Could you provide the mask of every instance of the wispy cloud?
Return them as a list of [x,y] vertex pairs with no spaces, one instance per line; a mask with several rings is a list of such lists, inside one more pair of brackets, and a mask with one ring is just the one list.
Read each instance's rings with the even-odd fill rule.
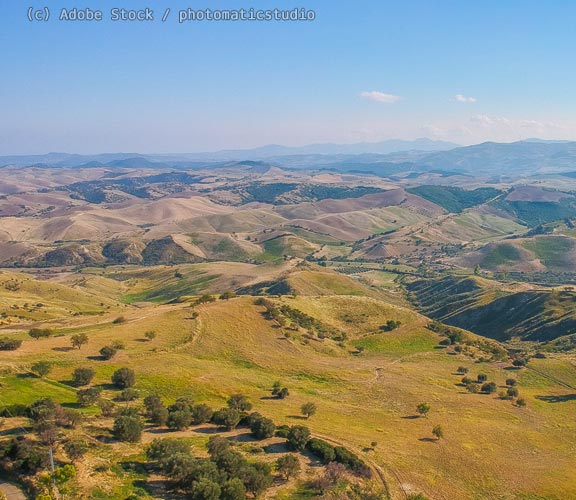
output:
[[398,95],[390,94],[378,91],[365,91],[359,95],[364,99],[369,100],[380,103],[387,104],[392,104],[399,101],[402,98]]
[[477,99],[474,97],[469,96],[465,96],[461,94],[457,94],[454,98],[454,99],[456,102],[465,103],[473,103],[477,102]]
[[466,143],[474,143],[487,141],[510,142],[535,137],[546,139],[573,139],[576,134],[576,124],[554,122],[523,118],[479,114],[470,117],[463,121],[456,121],[434,122],[423,125],[420,129],[421,133],[436,139],[449,140]]

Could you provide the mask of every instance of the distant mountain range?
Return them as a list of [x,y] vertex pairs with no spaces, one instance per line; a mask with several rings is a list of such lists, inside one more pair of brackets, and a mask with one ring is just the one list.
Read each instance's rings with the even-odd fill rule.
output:
[[269,145],[253,149],[239,150],[227,150],[212,152],[181,154],[155,154],[123,153],[87,155],[60,153],[51,153],[43,155],[0,156],[0,166],[12,165],[21,166],[28,166],[33,165],[59,167],[96,166],[119,166],[118,162],[128,162],[128,168],[134,168],[135,160],[139,160],[143,168],[159,165],[147,165],[146,161],[168,165],[180,165],[184,163],[203,163],[239,161],[250,160],[261,160],[287,156],[318,155],[353,155],[373,153],[383,155],[400,152],[415,151],[423,151],[428,152],[449,150],[459,146],[453,143],[422,138],[413,141],[399,140],[390,140],[374,143],[342,144],[317,144],[298,147],[292,147],[277,145]]
[[60,153],[51,153],[43,155],[0,157],[0,165],[50,167],[191,169],[222,168],[234,168],[247,162],[256,161],[261,167],[270,166],[297,169],[324,169],[348,172],[367,172],[383,176],[387,176],[403,172],[422,172],[439,170],[457,173],[492,176],[521,176],[542,173],[561,173],[576,170],[576,142],[533,139],[511,143],[488,142],[476,145],[461,147],[451,143],[426,139],[418,139],[414,141],[392,140],[376,143],[364,143],[343,145],[333,144],[320,144],[298,147],[271,145],[249,150],[231,150],[209,153],[163,155],[130,153],[83,155]]

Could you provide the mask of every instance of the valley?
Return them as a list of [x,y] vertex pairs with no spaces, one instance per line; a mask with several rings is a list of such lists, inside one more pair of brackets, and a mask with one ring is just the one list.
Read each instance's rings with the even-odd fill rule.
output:
[[[45,452],[52,446],[59,469],[73,463],[74,475],[59,484],[71,499],[199,498],[199,488],[232,488],[231,481],[243,483],[235,498],[301,499],[562,500],[575,497],[576,311],[576,184],[543,172],[501,179],[483,173],[452,176],[430,170],[418,173],[398,162],[393,175],[275,166],[259,160],[180,168],[125,160],[115,166],[94,161],[91,165],[3,167],[0,194],[0,390],[2,474],[39,499],[47,493]],[[173,463],[150,446],[164,438],[163,447],[191,445],[194,460],[178,447],[181,462]],[[231,443],[240,472],[213,451],[215,435]],[[33,412],[43,397],[57,404],[45,419]],[[137,440],[125,437],[118,421],[140,428]],[[284,474],[281,457],[295,457],[298,471]],[[113,380],[122,369],[134,379],[125,387]],[[293,441],[301,426],[311,433],[301,447]],[[321,457],[332,447],[346,449],[329,461]],[[75,378],[83,368],[92,374],[86,385]],[[274,432],[255,431],[270,420]],[[82,443],[82,453],[74,454],[69,443]],[[147,407],[157,397],[155,411]]]

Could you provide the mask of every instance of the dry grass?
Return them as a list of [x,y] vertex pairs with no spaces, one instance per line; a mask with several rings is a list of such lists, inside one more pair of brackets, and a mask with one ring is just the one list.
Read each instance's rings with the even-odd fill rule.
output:
[[[300,334],[286,340],[281,329],[265,319],[251,298],[240,298],[197,307],[199,319],[190,320],[192,310],[185,306],[157,306],[126,312],[127,323],[112,326],[113,314],[101,319],[105,323],[80,327],[90,335],[90,343],[80,350],[61,351],[69,345],[69,335],[38,341],[26,340],[21,350],[3,355],[2,367],[9,371],[22,370],[36,359],[49,359],[56,364],[50,380],[66,382],[74,367],[89,364],[97,370],[96,383],[106,383],[116,367],[131,366],[137,373],[137,388],[144,393],[157,392],[169,401],[186,393],[219,408],[229,394],[245,392],[255,404],[255,409],[282,424],[298,424],[299,407],[306,401],[315,401],[319,408],[318,415],[306,422],[314,432],[347,445],[381,466],[396,498],[402,498],[402,491],[423,491],[433,499],[520,498],[523,492],[547,498],[568,499],[576,496],[574,440],[576,428],[573,415],[575,401],[568,398],[573,392],[549,377],[574,383],[574,366],[562,358],[540,360],[533,365],[546,376],[529,369],[510,373],[502,365],[473,364],[470,360],[432,348],[437,339],[423,328],[424,319],[405,309],[362,297],[302,297],[283,301],[346,331],[355,339],[344,348],[331,341],[305,341]],[[469,366],[472,376],[482,371],[501,386],[509,375],[518,376],[520,392],[529,401],[527,409],[519,409],[495,396],[467,394],[458,384],[460,377],[453,375],[458,365]],[[93,361],[88,358],[97,354],[100,347],[120,338],[128,347],[111,361]],[[284,401],[266,399],[275,379],[290,388],[291,395]],[[48,384],[70,392],[67,386],[34,379],[29,399],[42,396]],[[386,319],[399,319],[403,326],[395,332],[375,334],[376,327]],[[428,418],[413,418],[417,403],[428,401],[433,408]],[[431,442],[431,428],[439,422],[447,435],[441,442]],[[158,334],[153,342],[143,342],[143,332],[152,329]],[[124,445],[114,448],[120,456],[139,452]],[[364,354],[357,355],[351,344],[366,341]],[[8,388],[15,379],[7,374],[1,381]],[[379,443],[375,451],[363,451],[373,440]]]

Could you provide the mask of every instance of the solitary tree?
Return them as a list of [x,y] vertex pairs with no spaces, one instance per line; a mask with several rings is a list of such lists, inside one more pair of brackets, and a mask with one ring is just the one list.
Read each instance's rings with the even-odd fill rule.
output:
[[71,342],[73,347],[80,349],[83,345],[87,344],[89,339],[87,335],[84,333],[80,333],[82,334],[76,334],[71,337]]
[[486,382],[488,378],[486,374],[481,373],[477,375],[477,380],[479,383]]
[[39,377],[43,378],[49,374],[52,368],[52,363],[51,363],[47,361],[39,361],[35,363],[31,366],[31,368],[32,372],[36,373]]
[[507,396],[510,398],[517,398],[519,394],[519,392],[517,388],[513,387],[509,387],[507,390]]
[[128,388],[133,386],[135,382],[135,374],[133,370],[129,368],[121,368],[115,372],[112,377],[112,382],[117,388],[124,389]]
[[304,415],[307,419],[316,414],[317,410],[317,407],[315,403],[311,402],[307,402],[302,405],[301,410],[302,415]]
[[276,468],[280,475],[286,480],[288,480],[292,477],[297,476],[300,471],[300,463],[298,459],[295,455],[290,454],[279,458],[276,463]]
[[99,350],[101,357],[105,360],[109,360],[113,358],[117,353],[117,351],[114,347],[110,346],[105,346]]
[[77,386],[84,386],[89,384],[92,380],[95,374],[94,369],[87,367],[79,367],[74,370],[72,377],[74,385]]
[[150,341],[154,340],[156,338],[156,334],[155,331],[150,330],[145,332],[144,335],[147,340]]
[[431,408],[431,406],[427,403],[421,403],[417,405],[416,409],[420,416],[427,416]]
[[432,432],[432,433],[436,438],[438,440],[444,437],[444,433],[442,428],[441,425],[437,425],[433,427]]
[[53,331],[47,328],[33,328],[28,332],[30,337],[37,340],[41,338],[46,338],[52,335]]

